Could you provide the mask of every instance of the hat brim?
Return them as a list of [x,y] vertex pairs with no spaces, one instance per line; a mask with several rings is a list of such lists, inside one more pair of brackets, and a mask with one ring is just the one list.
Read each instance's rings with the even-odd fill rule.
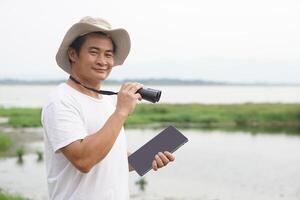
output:
[[123,64],[129,53],[130,49],[130,38],[128,32],[124,29],[118,28],[120,29],[105,29],[94,25],[83,23],[76,23],[68,30],[62,42],[56,55],[56,61],[58,65],[59,66],[66,72],[71,75],[71,63],[69,62],[68,51],[69,47],[71,44],[78,36],[93,32],[97,32],[100,31],[105,33],[108,34],[113,41],[115,45],[114,62],[114,66],[121,65]]

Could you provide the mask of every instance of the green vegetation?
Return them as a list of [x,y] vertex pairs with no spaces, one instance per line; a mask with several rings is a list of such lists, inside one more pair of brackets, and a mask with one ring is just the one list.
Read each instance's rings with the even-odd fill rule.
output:
[[[271,130],[277,132],[283,130],[292,130],[292,132],[300,133],[300,104],[243,104],[221,105],[188,104],[139,104],[136,108],[134,113],[130,116],[126,122],[126,126],[133,127],[146,126],[148,125],[153,127],[158,126],[164,126],[168,124],[174,125],[180,128],[193,128],[216,129],[227,129],[229,130],[235,128],[244,130],[246,129]],[[5,116],[9,117],[9,125],[16,127],[33,127],[40,126],[40,109],[34,109],[14,108],[8,109],[0,108],[0,116]]]
[[145,104],[137,106],[137,107],[133,115],[127,121],[128,125],[158,123],[169,123],[184,127],[226,127],[238,126],[247,127],[272,127],[276,126],[281,127],[300,126],[300,104],[245,104],[223,105],[185,104]]
[[37,157],[37,162],[39,162],[43,161],[43,152],[39,150],[36,151]]
[[17,159],[18,157],[17,163],[19,164],[23,164],[23,161],[24,163],[23,157],[25,153],[25,151],[23,147],[21,147],[16,150]]
[[149,183],[144,179],[146,178],[142,178],[140,179],[134,183],[139,186],[140,191],[145,191],[146,185]]
[[25,198],[18,195],[15,195],[9,194],[5,192],[0,189],[0,200],[29,200]]
[[0,152],[3,152],[8,150],[12,144],[11,138],[7,135],[2,133],[0,133]]
[[9,125],[13,126],[14,127],[37,127],[41,126],[40,119],[40,117],[41,109],[33,108],[11,108],[7,109],[3,108],[0,108],[0,116],[9,117]]

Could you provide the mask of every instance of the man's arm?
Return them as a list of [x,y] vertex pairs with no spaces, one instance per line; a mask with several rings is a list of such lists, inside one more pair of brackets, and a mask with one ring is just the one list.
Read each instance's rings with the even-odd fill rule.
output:
[[142,99],[141,98],[140,94],[135,94],[135,92],[143,86],[140,84],[134,83],[130,83],[126,84],[123,84],[118,94],[118,100],[115,112],[111,115],[102,128],[95,133],[90,135],[86,137],[82,140],[78,140],[66,146],[61,149],[62,152],[73,165],[79,170],[84,173],[89,172],[92,167],[103,159],[108,154],[117,138],[122,127],[129,114],[133,112],[135,106],[138,99]]
[[92,167],[97,163],[101,161],[108,153],[111,149],[122,127],[125,120],[126,120],[126,116],[116,112],[111,115],[111,116],[107,121],[105,125],[97,132],[86,137],[82,140],[78,140],[62,148],[61,150],[63,153],[76,168],[82,172],[85,173],[89,172]]

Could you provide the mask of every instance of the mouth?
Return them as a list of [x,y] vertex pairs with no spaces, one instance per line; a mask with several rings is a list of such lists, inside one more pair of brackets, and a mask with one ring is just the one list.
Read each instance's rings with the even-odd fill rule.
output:
[[99,72],[99,73],[103,73],[107,71],[103,69],[93,68],[92,67],[93,70]]

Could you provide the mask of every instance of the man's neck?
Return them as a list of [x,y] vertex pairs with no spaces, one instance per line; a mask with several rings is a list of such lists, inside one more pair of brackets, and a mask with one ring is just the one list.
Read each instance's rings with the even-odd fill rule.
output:
[[82,93],[86,95],[90,96],[94,98],[101,99],[102,97],[103,96],[99,94],[86,88],[82,86],[83,85],[90,88],[97,89],[95,90],[100,90],[100,83],[97,83],[85,80],[83,78],[79,78],[79,77],[73,74],[71,76],[81,83],[81,85],[79,84],[78,84],[70,79],[67,80],[66,83],[73,88]]

